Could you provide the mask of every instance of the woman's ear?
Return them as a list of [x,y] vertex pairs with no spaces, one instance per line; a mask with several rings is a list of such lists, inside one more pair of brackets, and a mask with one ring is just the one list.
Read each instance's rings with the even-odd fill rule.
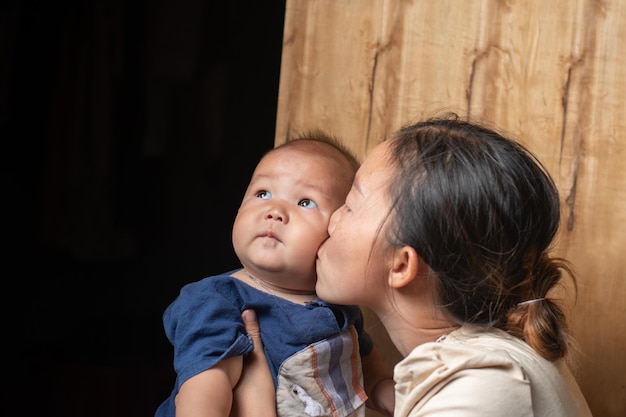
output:
[[396,289],[404,287],[414,280],[417,276],[421,260],[412,246],[404,246],[399,248],[394,248],[392,256],[392,263],[388,278],[389,286]]

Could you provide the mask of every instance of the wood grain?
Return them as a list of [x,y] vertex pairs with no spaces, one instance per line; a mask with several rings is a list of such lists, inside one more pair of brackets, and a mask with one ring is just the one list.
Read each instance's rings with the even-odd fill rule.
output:
[[[565,290],[573,327],[580,346],[576,375],[596,417],[626,416],[626,114],[626,0],[496,1],[318,0],[287,0],[275,142],[282,143],[287,137],[308,128],[321,127],[342,138],[361,158],[377,143],[405,123],[449,110],[493,124],[531,149],[542,160],[557,183],[562,197],[562,224],[555,252],[571,260],[578,274],[577,300],[570,284]],[[369,328],[385,352],[390,366],[400,357],[376,319],[368,313]]]

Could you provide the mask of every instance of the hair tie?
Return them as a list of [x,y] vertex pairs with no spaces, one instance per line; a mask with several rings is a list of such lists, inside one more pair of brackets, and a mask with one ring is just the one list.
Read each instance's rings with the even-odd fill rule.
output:
[[537,302],[539,302],[545,300],[545,297],[541,297],[541,298],[532,299],[518,303],[517,305],[518,307],[524,305],[531,304]]

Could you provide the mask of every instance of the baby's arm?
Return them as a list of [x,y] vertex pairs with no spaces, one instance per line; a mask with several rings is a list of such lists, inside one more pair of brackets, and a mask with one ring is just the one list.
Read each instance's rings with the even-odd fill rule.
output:
[[386,416],[393,416],[395,401],[394,381],[393,380],[392,372],[387,370],[375,345],[370,354],[361,358],[363,371],[365,389],[368,396],[367,406]]
[[243,359],[240,355],[222,361],[211,368],[192,377],[183,383],[175,399],[176,409],[176,417],[224,417],[230,415],[233,398],[233,390],[240,378],[243,367]]

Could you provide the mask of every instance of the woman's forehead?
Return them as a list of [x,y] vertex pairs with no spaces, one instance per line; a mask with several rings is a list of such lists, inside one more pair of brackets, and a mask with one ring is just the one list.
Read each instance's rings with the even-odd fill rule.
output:
[[389,146],[384,142],[375,147],[366,157],[358,171],[355,178],[354,185],[357,192],[365,197],[367,196],[372,197],[383,197],[387,186],[394,172],[392,161],[389,157]]
[[367,155],[358,172],[368,172],[370,173],[384,171],[388,172],[393,169],[393,165],[390,156],[389,142],[383,142],[378,145]]

